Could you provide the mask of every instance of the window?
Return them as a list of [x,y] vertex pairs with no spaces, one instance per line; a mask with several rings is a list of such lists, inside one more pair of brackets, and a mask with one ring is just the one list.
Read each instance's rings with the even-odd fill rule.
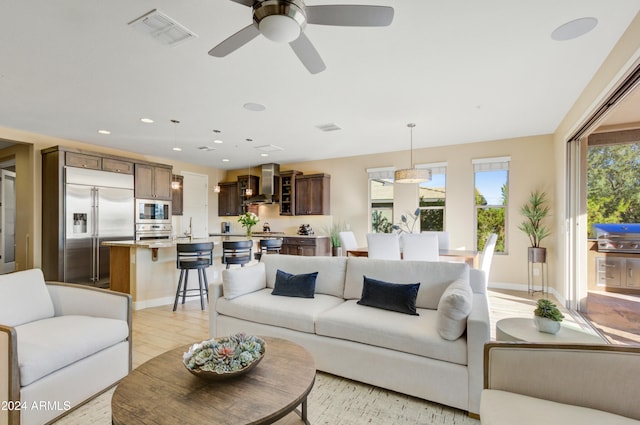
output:
[[473,160],[475,180],[476,238],[476,250],[482,250],[488,237],[492,233],[496,233],[498,237],[496,244],[495,253],[506,253],[506,228],[508,197],[508,187],[509,157]]
[[416,165],[416,168],[427,168],[431,170],[432,176],[431,181],[419,184],[420,231],[445,231],[445,213],[446,191],[446,169],[447,163],[434,163],[428,164]]
[[368,169],[370,190],[371,231],[374,233],[388,233],[392,232],[393,216],[394,182],[393,183],[394,168],[377,168],[375,169]]

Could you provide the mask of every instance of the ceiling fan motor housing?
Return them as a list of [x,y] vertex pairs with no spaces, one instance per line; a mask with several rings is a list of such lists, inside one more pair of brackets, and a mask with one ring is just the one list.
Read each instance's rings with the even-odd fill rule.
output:
[[253,19],[256,26],[265,37],[277,42],[291,42],[298,38],[303,31],[306,25],[306,19],[305,6],[303,0],[264,0],[253,5]]

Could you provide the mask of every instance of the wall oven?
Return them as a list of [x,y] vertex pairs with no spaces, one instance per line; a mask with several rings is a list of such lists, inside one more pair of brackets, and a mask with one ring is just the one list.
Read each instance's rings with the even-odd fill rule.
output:
[[171,212],[171,201],[140,199],[135,199],[135,234],[136,240],[155,239],[169,239],[172,235]]
[[171,224],[171,201],[152,200],[142,199],[136,199],[136,224],[141,224],[145,223],[150,224],[161,224],[159,223]]

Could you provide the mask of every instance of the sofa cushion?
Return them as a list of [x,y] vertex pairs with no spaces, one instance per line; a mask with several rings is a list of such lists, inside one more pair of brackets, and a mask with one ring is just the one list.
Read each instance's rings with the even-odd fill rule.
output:
[[439,334],[444,338],[450,340],[454,340],[460,337],[466,331],[467,318],[472,310],[473,294],[469,282],[462,279],[458,279],[449,285],[443,294],[439,302],[437,312],[437,325]]
[[129,335],[129,329],[126,321],[113,319],[84,316],[69,315],[56,317],[35,321],[16,327],[18,357],[20,373],[20,385],[24,387],[53,372],[82,359],[125,340]]
[[223,269],[222,274],[223,294],[226,299],[233,299],[241,295],[257,291],[266,287],[266,280],[265,267],[263,263],[259,263],[255,265],[240,268],[230,269]]
[[6,325],[14,327],[33,321],[49,318],[54,316],[54,307],[45,283],[41,269],[33,269],[2,275],[0,277],[0,324]]
[[294,275],[277,269],[276,279],[272,295],[283,296],[307,298],[314,298],[315,289],[318,272]]
[[469,281],[469,266],[463,263],[413,261],[401,260],[403,261],[348,257],[345,282],[344,299],[359,299],[362,293],[363,275],[379,280],[398,283],[421,283],[415,306],[419,308],[437,309],[440,298],[450,283],[460,278]]
[[[230,300],[223,298],[218,299],[215,306],[216,311],[220,314],[258,323],[286,328],[308,333],[314,333],[317,317],[323,312],[344,302],[342,298],[316,293],[315,298],[279,297],[271,295],[271,289],[267,288]],[[238,332],[243,330],[238,328]],[[272,257],[277,255],[267,256]]]
[[336,257],[285,255],[275,255],[263,256],[262,261],[265,265],[266,269],[266,277],[267,287],[274,288],[275,284],[276,273],[278,269],[283,270],[292,274],[301,274],[318,272],[316,283],[315,293],[330,295],[341,298],[343,297],[346,266],[347,261],[346,257]]
[[409,284],[399,284],[376,280],[364,276],[363,283],[363,289],[361,298],[357,303],[361,305],[389,310],[401,313],[413,315],[419,315],[416,311],[416,297],[421,283]]
[[481,396],[480,414],[483,425],[537,425],[548,422],[566,425],[574,424],[587,425],[639,425],[640,421],[603,411],[545,400],[509,392],[484,389]]
[[320,335],[348,340],[445,361],[465,365],[467,364],[467,349],[466,338],[460,338],[455,341],[449,341],[441,338],[437,331],[436,322],[437,311],[428,309],[418,309],[419,316],[408,315],[395,312],[358,305],[356,300],[349,300],[321,314],[316,321],[316,333]]

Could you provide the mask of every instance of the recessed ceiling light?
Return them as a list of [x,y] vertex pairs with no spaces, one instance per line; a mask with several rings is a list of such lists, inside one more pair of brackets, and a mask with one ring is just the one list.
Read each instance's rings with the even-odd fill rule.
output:
[[212,142],[215,144],[221,144],[224,142],[221,140],[217,139]]
[[229,162],[230,160],[226,158],[222,159],[222,162]]
[[270,155],[267,153],[261,153],[260,156],[263,157],[267,157]]
[[256,103],[251,102],[243,104],[243,107],[248,110],[251,111],[258,112],[263,111],[267,108],[264,105]]
[[182,151],[182,148],[178,147],[175,147],[171,149],[174,151]]
[[589,32],[595,28],[598,22],[597,18],[589,17],[585,17],[570,21],[558,27],[552,32],[551,37],[553,40],[560,41],[565,41],[577,38]]
[[112,133],[108,130],[100,129],[102,130],[98,130],[98,133],[101,134],[105,135],[109,135]]
[[151,124],[149,123],[154,123],[154,120],[149,118],[141,118],[140,121],[144,123]]

